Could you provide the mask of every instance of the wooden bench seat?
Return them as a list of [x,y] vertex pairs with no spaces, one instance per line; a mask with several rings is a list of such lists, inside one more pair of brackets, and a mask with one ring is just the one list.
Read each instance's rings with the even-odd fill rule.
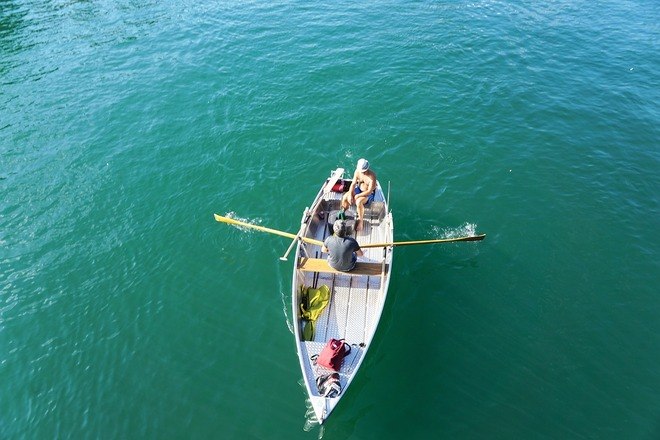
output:
[[[301,271],[315,272],[332,273],[357,276],[357,275],[380,276],[382,272],[382,263],[357,262],[355,268],[349,272],[342,272],[331,267],[325,259],[309,258],[304,257],[300,259],[298,267]],[[388,271],[388,265],[385,265],[385,271]]]

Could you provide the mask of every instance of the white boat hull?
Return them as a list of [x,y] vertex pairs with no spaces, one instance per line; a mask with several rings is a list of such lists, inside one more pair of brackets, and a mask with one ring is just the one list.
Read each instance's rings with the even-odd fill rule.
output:
[[[371,272],[357,270],[365,274],[343,273],[325,269],[311,270],[304,265],[307,260],[325,259],[327,255],[322,253],[319,245],[300,241],[297,247],[292,282],[292,306],[295,337],[299,362],[310,401],[319,424],[324,422],[347,391],[361,366],[374,336],[385,304],[390,277],[392,260],[392,247],[363,249],[365,255],[357,261],[369,262],[363,266],[371,266]],[[344,360],[339,373],[342,392],[336,397],[328,398],[320,395],[316,383],[316,377],[332,372],[316,365],[311,358],[319,353],[330,338],[343,339],[351,345],[351,352]],[[337,213],[342,192],[326,192],[322,187],[310,209],[306,209],[301,222],[301,236],[322,241],[330,234],[330,227]],[[378,185],[374,199],[365,210],[363,229],[354,236],[361,245],[372,243],[393,243],[393,223],[382,188]],[[301,286],[317,288],[326,284],[330,289],[330,302],[316,321],[314,339],[304,342],[302,334],[305,321],[300,317]],[[338,169],[332,176],[337,176],[343,170]],[[354,211],[348,211],[348,217],[354,216]]]

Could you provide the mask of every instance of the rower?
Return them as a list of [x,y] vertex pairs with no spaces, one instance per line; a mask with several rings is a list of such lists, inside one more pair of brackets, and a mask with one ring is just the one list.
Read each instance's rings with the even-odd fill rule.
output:
[[322,252],[328,253],[328,264],[334,269],[345,272],[352,270],[355,266],[357,261],[357,256],[362,256],[363,252],[355,239],[349,236],[350,229],[345,220],[337,219],[333,225],[333,234],[325,239],[322,248]]

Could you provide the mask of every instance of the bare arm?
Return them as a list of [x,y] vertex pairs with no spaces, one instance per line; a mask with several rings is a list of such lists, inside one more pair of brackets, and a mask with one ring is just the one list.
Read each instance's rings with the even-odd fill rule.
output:
[[356,182],[358,181],[358,172],[357,169],[354,173],[349,189],[349,192],[353,193],[355,189]]
[[357,169],[354,173],[351,183],[347,192],[349,205],[354,203],[355,195],[355,187],[358,180],[358,174]]

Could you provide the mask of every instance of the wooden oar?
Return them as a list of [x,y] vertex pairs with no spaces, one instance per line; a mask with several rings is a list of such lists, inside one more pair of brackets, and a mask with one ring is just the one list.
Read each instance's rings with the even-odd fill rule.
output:
[[264,232],[273,234],[288,238],[295,239],[299,239],[307,243],[313,244],[321,246],[323,244],[321,241],[312,239],[305,237],[299,237],[295,234],[290,233],[256,225],[244,222],[234,219],[214,214],[215,220],[219,222],[230,224],[242,227],[258,230]]
[[480,241],[485,238],[486,234],[482,234],[474,236],[467,236],[454,238],[436,239],[427,240],[411,241],[398,242],[386,243],[377,243],[360,245],[361,248],[373,248],[380,247],[397,246],[420,245],[426,244],[445,243],[455,242],[472,241]]
[[[301,240],[308,243],[320,246],[324,244],[321,241],[278,230],[265,227],[244,222],[234,219],[213,214],[216,221],[243,227],[258,230],[264,232],[273,234],[288,238]],[[360,245],[361,248],[370,248],[394,246],[401,246],[456,242],[469,241],[479,241],[485,239],[486,233],[474,236],[469,236],[453,238],[398,242],[384,243],[379,243]]]

